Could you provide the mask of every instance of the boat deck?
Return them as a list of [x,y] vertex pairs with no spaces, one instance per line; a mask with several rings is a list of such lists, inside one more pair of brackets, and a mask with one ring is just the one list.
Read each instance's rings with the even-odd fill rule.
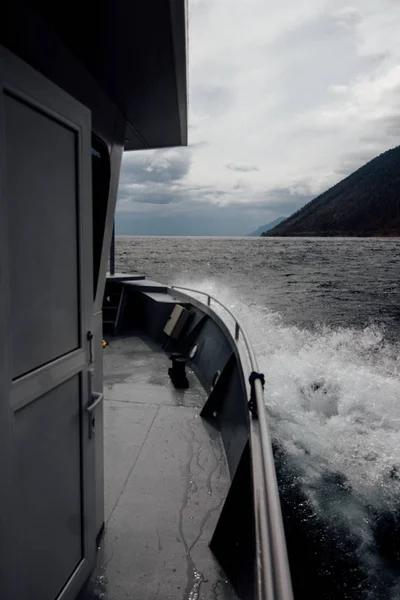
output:
[[99,555],[99,566],[83,598],[118,600],[129,598],[140,600],[164,600],[231,599],[236,597],[208,546],[230,484],[227,466],[219,433],[198,416],[207,396],[193,373],[188,373],[190,388],[183,391],[175,390],[168,376],[169,360],[167,355],[149,339],[138,337],[112,338],[104,352],[105,430],[105,510],[106,532]]

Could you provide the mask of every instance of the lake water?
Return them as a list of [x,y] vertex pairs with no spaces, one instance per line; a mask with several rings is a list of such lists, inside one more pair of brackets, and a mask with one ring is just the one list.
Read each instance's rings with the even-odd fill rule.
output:
[[276,463],[296,598],[400,600],[400,381],[399,377],[400,317],[400,240],[393,239],[177,238],[122,237],[117,239],[117,271],[137,271],[164,283],[185,285],[210,292],[232,309],[243,322],[252,340],[266,381],[265,395],[275,447]]

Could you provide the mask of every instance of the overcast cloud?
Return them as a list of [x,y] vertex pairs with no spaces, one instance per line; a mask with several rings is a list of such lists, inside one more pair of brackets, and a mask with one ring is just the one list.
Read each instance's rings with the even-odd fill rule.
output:
[[207,220],[227,220],[220,233],[244,234],[282,215],[288,215],[316,195],[378,154],[400,143],[400,46],[397,39],[400,26],[400,2],[396,0],[281,0],[189,0],[189,147],[185,148],[125,154],[118,207],[120,213],[130,213],[132,222],[147,222],[147,229],[135,233],[150,233],[152,218],[162,228],[162,218],[180,233],[189,233],[187,224],[194,220],[200,225],[191,227],[190,233],[216,233],[214,222],[207,232]]

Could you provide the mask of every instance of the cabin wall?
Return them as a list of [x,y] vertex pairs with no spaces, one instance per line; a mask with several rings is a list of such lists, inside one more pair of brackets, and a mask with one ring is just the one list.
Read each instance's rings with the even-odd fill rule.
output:
[[[25,423],[34,436],[25,438],[40,449],[35,436],[44,444],[42,454],[49,463],[47,471],[40,472],[41,458],[33,467],[40,470],[37,482],[52,482],[51,469],[60,474],[56,463],[72,459],[73,452],[52,452],[50,440],[54,428],[55,448],[60,449],[62,433],[66,447],[75,438],[75,447],[85,456],[70,470],[83,498],[76,512],[83,511],[86,518],[77,520],[83,541],[78,552],[85,552],[85,558],[63,591],[63,598],[76,597],[73,587],[78,585],[92,562],[94,551],[93,518],[97,534],[104,522],[103,427],[103,406],[97,402],[103,389],[102,305],[124,145],[132,150],[186,143],[186,51],[185,1],[160,2],[157,7],[121,1],[102,3],[88,7],[72,2],[61,10],[42,1],[6,0],[0,4],[0,79],[8,75],[7,63],[15,61],[15,69],[23,77],[14,89],[6,77],[9,96],[24,94],[20,105],[33,103],[37,95],[46,95],[38,110],[56,121],[75,110],[82,116],[79,141],[72,142],[69,162],[63,157],[64,142],[56,143],[16,117],[16,128],[25,159],[0,163],[0,189],[4,184],[6,170],[12,165],[17,179],[28,173],[32,181],[41,173],[46,181],[55,178],[68,162],[68,185],[60,179],[48,194],[51,216],[37,225],[42,194],[40,189],[34,203],[21,193],[20,211],[22,226],[16,219],[13,234],[16,247],[21,229],[29,230],[29,209],[37,218],[31,220],[44,247],[54,222],[60,222],[68,208],[63,198],[68,187],[76,194],[76,203],[70,201],[69,212],[81,211],[65,236],[53,236],[53,250],[45,248],[43,264],[29,274],[24,301],[32,295],[31,279],[36,285],[36,311],[28,305],[23,314],[39,327],[41,323],[38,306],[51,321],[55,315],[60,317],[54,327],[55,337],[72,335],[73,308],[65,308],[61,318],[57,308],[70,296],[80,310],[75,320],[79,323],[79,384],[68,394],[78,402],[68,402],[57,412],[53,401],[49,407],[57,414],[53,424],[44,398],[42,418],[27,417]],[[14,268],[8,254],[8,211],[12,201],[0,193],[0,250],[0,332],[0,471],[5,492],[0,498],[0,529],[3,549],[7,549],[8,559],[0,552],[0,595],[3,599],[28,597],[22,586],[30,587],[28,573],[40,585],[47,585],[35,562],[47,568],[57,590],[64,586],[65,578],[56,579],[57,553],[48,545],[49,562],[32,553],[35,560],[19,560],[26,550],[12,530],[17,497],[24,501],[21,519],[14,519],[20,532],[36,526],[37,518],[29,519],[31,506],[28,493],[17,489],[18,467],[15,460],[17,442],[26,451],[27,444],[18,441],[9,407],[11,360],[8,349],[11,327],[20,320],[10,316],[10,271],[23,279],[27,267]],[[105,169],[90,191],[90,134],[105,151]],[[71,253],[73,244],[80,262],[76,267],[79,291],[75,287],[69,272],[57,255]],[[22,349],[36,351],[41,344],[46,351],[50,328],[43,325],[40,334],[44,339],[19,339]],[[69,493],[64,493],[60,486],[54,485],[54,511],[73,495],[65,477]],[[60,289],[60,297],[48,308],[46,301],[46,279]],[[41,387],[51,384],[55,389],[58,381],[50,370],[42,378],[39,366],[35,375]],[[50,515],[43,508],[50,498],[34,481],[31,487],[38,490],[42,521]],[[72,405],[76,411],[73,434],[60,422]],[[47,143],[48,153],[38,169],[31,157],[40,156]],[[24,143],[24,135],[32,132],[31,153]],[[43,600],[57,595],[47,587],[46,595],[37,593]],[[58,531],[57,524],[45,533],[54,538]],[[70,123],[76,124],[73,118],[64,128],[71,133]],[[30,481],[36,479],[29,463]],[[28,459],[34,463],[35,453],[28,454]],[[13,590],[16,581],[23,592]],[[60,540],[65,555],[69,548]],[[83,172],[85,176],[85,186],[79,179]],[[94,479],[97,502],[93,501]],[[0,118],[6,113],[0,105]],[[47,392],[40,388],[41,399]],[[62,399],[62,390],[54,393]],[[92,169],[94,179],[100,174]],[[78,477],[78,463],[83,475]],[[0,121],[0,131],[6,121]]]
[[[88,429],[89,421],[86,409],[92,402],[87,333],[92,327],[93,299],[92,274],[91,122],[90,111],[6,49],[0,47],[0,223],[2,246],[0,269],[2,280],[0,299],[0,346],[4,363],[0,379],[0,430],[0,455],[8,457],[0,472],[3,492],[0,496],[1,507],[2,567],[7,572],[0,579],[0,597],[5,599],[34,597],[51,600],[63,586],[69,585],[65,598],[71,598],[90,572],[95,558],[95,536],[93,516],[95,509],[95,468],[94,443]],[[48,570],[47,563],[57,554],[60,544],[64,551]],[[15,538],[9,546],[7,536]]]
[[[101,309],[108,254],[111,242],[112,224],[114,216],[120,169],[125,141],[126,119],[81,63],[61,41],[48,24],[31,8],[20,2],[15,2],[5,8],[5,4],[0,10],[0,44],[7,48],[91,110],[92,127],[93,133],[107,146],[110,162],[110,179],[104,232],[94,238],[94,248],[101,247],[97,254],[101,255],[99,271],[99,285],[95,293],[95,302],[96,312]],[[133,143],[134,149],[142,149],[146,146],[137,135]],[[48,61],[49,48],[51,48],[52,60]]]
[[[56,37],[40,18],[28,8],[15,6],[7,11],[8,28],[3,20],[0,27],[0,41],[5,47],[56,84],[91,110],[92,131],[103,145],[108,157],[109,166],[105,194],[93,197],[93,212],[97,208],[102,211],[101,226],[94,228],[92,256],[97,263],[94,267],[96,278],[93,292],[92,325],[94,355],[93,390],[102,393],[103,387],[102,343],[103,338],[101,309],[112,234],[120,171],[125,137],[126,121],[115,106],[72,54]],[[103,411],[100,405],[96,410],[96,482],[97,492],[96,522],[98,530],[102,527],[104,510],[103,489]],[[53,60],[48,61],[48,48],[52,48]],[[138,138],[137,143],[138,149],[144,146]],[[100,207],[96,207],[96,200],[104,204]],[[17,14],[20,8],[23,14]],[[7,35],[12,31],[13,36]],[[61,63],[65,68],[60,68]]]

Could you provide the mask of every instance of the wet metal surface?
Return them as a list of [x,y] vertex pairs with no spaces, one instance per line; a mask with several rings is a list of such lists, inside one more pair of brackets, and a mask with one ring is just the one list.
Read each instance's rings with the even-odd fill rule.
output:
[[235,598],[232,590],[208,546],[230,483],[219,434],[199,417],[199,412],[206,399],[204,392],[194,375],[189,372],[190,388],[184,391],[175,391],[168,377],[169,358],[150,341],[138,338],[112,339],[104,354],[105,380],[105,467],[106,533],[99,555],[99,567],[85,595],[85,600],[99,598],[114,600],[133,598],[140,600],[190,600]]

